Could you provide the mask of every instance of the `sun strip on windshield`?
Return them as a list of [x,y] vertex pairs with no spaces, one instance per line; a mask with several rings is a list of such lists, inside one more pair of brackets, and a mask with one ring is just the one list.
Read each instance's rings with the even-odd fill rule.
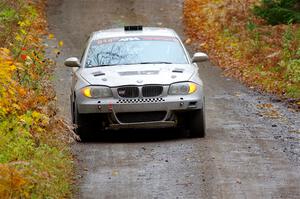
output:
[[92,41],[92,45],[99,45],[111,43],[117,42],[121,42],[138,41],[171,41],[175,42],[178,41],[177,39],[173,37],[161,36],[136,36],[132,37],[132,36],[130,37],[119,37],[107,38],[94,40]]

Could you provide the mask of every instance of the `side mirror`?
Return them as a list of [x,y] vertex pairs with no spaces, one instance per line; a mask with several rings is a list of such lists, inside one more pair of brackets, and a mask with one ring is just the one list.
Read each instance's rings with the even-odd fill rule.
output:
[[195,62],[204,62],[209,60],[209,58],[207,54],[199,52],[198,52],[194,54],[192,58],[192,62],[194,63]]
[[80,63],[78,59],[79,58],[73,57],[69,57],[71,58],[66,59],[64,63],[65,66],[70,67],[80,67]]

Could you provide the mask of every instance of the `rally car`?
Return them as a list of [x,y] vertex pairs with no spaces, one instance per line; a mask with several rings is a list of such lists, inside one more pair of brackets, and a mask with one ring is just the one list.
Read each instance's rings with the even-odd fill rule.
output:
[[191,137],[205,137],[205,99],[203,91],[203,84],[199,76],[197,62],[203,62],[208,60],[208,56],[204,53],[197,53],[191,58],[179,37],[173,29],[136,26],[127,26],[123,28],[103,30],[92,33],[88,40],[85,50],[80,60],[76,57],[72,57],[65,60],[65,65],[73,68],[73,74],[70,101],[71,99],[72,120],[76,127],[75,131],[80,136],[106,130],[129,128],[137,129],[142,128],[171,128],[178,127],[187,129]]

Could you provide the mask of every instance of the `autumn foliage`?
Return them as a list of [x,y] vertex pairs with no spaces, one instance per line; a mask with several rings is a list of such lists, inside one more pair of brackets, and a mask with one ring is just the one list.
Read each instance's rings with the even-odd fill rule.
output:
[[213,62],[224,69],[226,74],[237,78],[248,85],[264,91],[288,98],[300,99],[300,28],[299,24],[282,25],[268,25],[266,21],[254,15],[253,8],[261,3],[259,0],[185,0],[184,11],[184,18],[186,26],[186,33],[195,41],[199,41],[198,48],[207,52],[210,56]]
[[41,37],[46,34],[46,23],[44,15],[44,2],[41,0],[36,1],[24,0],[18,0],[14,1],[0,1],[0,73],[0,198],[62,198],[70,196],[70,185],[72,173],[72,160],[68,145],[70,137],[66,123],[56,115],[55,100],[55,95],[52,88],[50,79],[53,69],[53,65],[50,60],[46,59],[44,53],[44,47]]

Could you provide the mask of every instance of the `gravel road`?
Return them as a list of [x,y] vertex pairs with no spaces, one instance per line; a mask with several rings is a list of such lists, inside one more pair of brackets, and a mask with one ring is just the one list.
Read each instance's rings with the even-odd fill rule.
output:
[[[80,198],[177,198],[226,198],[230,199],[253,198],[300,198],[300,114],[288,109],[283,103],[273,99],[269,96],[259,94],[231,79],[224,77],[218,68],[207,63],[200,66],[201,79],[204,79],[207,105],[207,124],[208,130],[206,139],[188,139],[180,132],[173,130],[151,130],[108,132],[103,135],[97,135],[88,142],[74,144],[73,149],[78,170],[78,187],[75,191],[75,197]],[[80,56],[87,36],[93,31],[113,27],[118,27],[128,24],[142,24],[148,26],[165,26],[175,29],[184,39],[182,19],[183,0],[48,0],[48,18],[50,32],[55,34],[56,38],[64,41],[64,46],[60,56],[58,57],[55,81],[59,109],[66,118],[70,118],[69,109],[69,94],[71,71],[63,66],[63,59],[72,56]]]

